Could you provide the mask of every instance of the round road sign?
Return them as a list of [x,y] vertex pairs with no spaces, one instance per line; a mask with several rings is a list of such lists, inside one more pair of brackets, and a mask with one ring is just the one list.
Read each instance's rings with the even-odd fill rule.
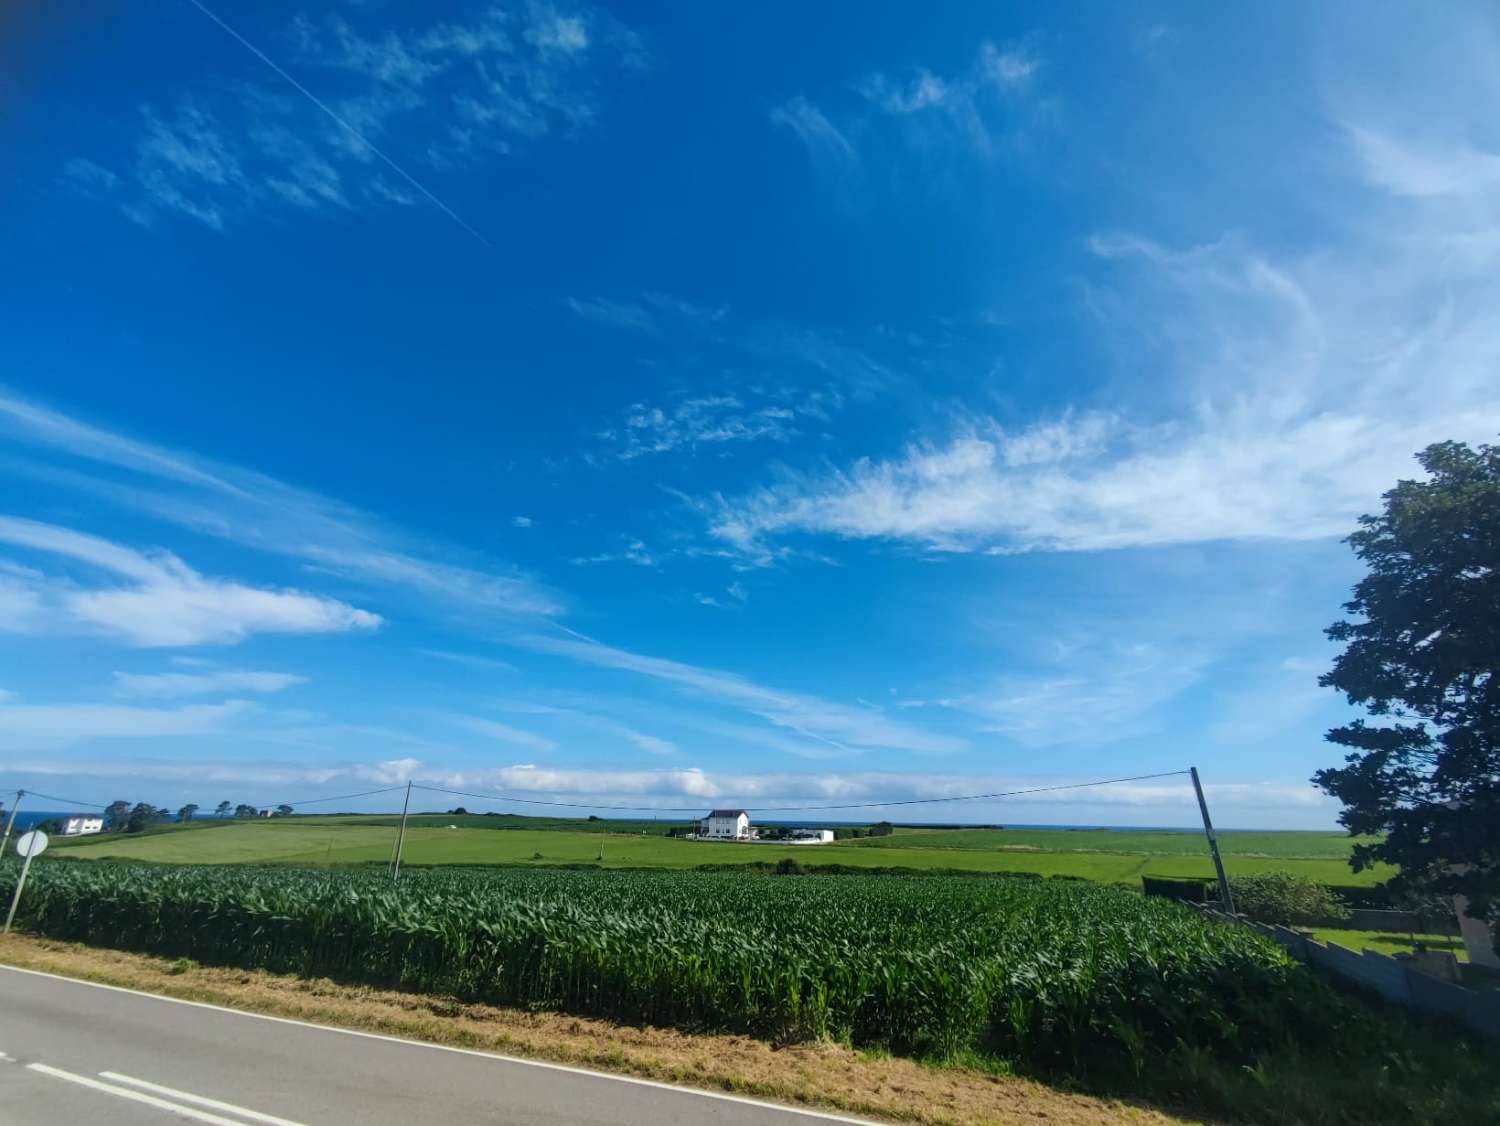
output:
[[39,830],[34,830],[21,835],[17,840],[16,845],[17,855],[26,858],[34,857],[42,853],[48,845],[48,836]]

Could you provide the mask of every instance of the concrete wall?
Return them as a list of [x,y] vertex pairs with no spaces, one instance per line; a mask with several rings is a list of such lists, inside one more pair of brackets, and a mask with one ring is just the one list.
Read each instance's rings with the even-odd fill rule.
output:
[[1281,926],[1267,926],[1242,917],[1230,916],[1206,906],[1187,905],[1226,924],[1247,926],[1279,942],[1293,958],[1318,968],[1338,980],[1370,990],[1394,1002],[1422,1012],[1447,1016],[1484,1036],[1500,1040],[1500,992],[1478,992],[1418,971],[1405,961],[1369,949],[1359,954],[1336,943],[1323,943]]
[[1463,896],[1454,896],[1454,903],[1461,931],[1471,963],[1500,969],[1500,955],[1496,954],[1491,928],[1484,920],[1471,918],[1467,913],[1468,899]]

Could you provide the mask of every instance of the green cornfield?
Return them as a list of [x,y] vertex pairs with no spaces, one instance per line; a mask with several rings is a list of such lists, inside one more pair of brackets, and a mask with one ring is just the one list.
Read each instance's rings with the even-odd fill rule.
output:
[[[783,1041],[819,1037],[929,1057],[974,1051],[1076,1070],[1123,1063],[1138,1069],[1153,1056],[1189,1045],[1248,1056],[1268,1046],[1316,1036],[1323,987],[1290,962],[1276,945],[1244,929],[1219,926],[1172,902],[1076,882],[952,877],[746,876],[735,873],[433,870],[405,873],[397,886],[379,872],[39,863],[32,870],[18,922],[46,936],[215,964],[298,974],[691,1029],[734,1030]],[[8,897],[18,869],[10,862],[0,869],[0,892]]]

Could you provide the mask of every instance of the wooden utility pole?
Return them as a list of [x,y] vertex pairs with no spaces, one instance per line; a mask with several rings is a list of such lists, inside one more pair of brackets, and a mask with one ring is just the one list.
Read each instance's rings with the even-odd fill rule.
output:
[[18,789],[15,801],[5,825],[3,836],[0,840],[0,856],[2,858],[9,841],[19,805],[26,792],[22,789]]
[[405,800],[397,839],[396,852],[392,869],[393,882],[398,880],[407,821],[412,783],[408,781],[406,788]]
[[1216,869],[1222,909],[1232,916],[1235,912],[1233,900],[1204,795],[1196,766],[1189,768],[1212,858]]

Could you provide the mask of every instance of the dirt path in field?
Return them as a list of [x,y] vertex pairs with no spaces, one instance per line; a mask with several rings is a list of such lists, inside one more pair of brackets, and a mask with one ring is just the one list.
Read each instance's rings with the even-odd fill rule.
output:
[[778,1048],[741,1036],[696,1034],[458,1002],[451,999],[256,972],[219,969],[13,934],[0,938],[0,963],[256,1012],[568,1064],[869,1117],[933,1124],[1005,1123],[1068,1126],[1126,1123],[1136,1126],[1164,1126],[1192,1121],[1142,1106],[1058,1091],[1033,1081],[957,1068],[925,1066],[909,1060],[872,1056],[837,1045],[813,1044]]

